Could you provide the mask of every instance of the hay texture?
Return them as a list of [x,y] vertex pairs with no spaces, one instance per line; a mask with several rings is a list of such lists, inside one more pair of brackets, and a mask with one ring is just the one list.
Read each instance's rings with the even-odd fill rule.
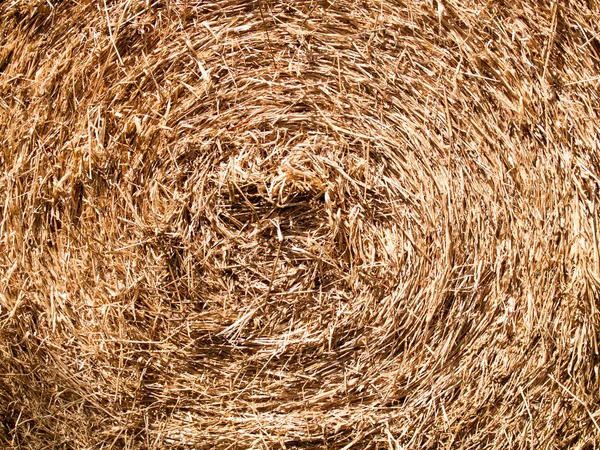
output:
[[0,440],[7,449],[190,449],[194,448],[437,449],[592,449],[600,446],[600,204],[600,5],[597,0],[547,1],[417,0],[7,1],[0,3]]

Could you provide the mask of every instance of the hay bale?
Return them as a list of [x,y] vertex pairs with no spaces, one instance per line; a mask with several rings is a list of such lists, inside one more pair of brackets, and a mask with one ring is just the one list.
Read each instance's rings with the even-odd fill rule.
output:
[[0,421],[0,440],[6,448],[373,448],[592,449],[598,444],[600,413],[599,350],[600,229],[598,215],[600,172],[600,9],[596,0],[561,2],[412,1],[368,0],[71,1],[13,0],[0,4]]

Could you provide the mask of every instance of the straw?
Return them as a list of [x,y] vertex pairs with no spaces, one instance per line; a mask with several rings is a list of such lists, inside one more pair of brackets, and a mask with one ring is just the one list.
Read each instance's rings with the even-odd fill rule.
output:
[[538,2],[343,0],[101,1],[7,0],[0,9],[0,447],[19,449],[309,448],[352,449],[593,449],[599,445],[600,201],[600,6],[596,1]]

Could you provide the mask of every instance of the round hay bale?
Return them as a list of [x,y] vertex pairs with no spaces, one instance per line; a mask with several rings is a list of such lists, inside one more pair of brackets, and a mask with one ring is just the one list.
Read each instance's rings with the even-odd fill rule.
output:
[[595,449],[600,435],[599,327],[600,291],[600,6],[596,0],[561,2],[334,0],[101,1],[10,0],[0,4],[0,441],[5,448],[142,449],[176,448]]

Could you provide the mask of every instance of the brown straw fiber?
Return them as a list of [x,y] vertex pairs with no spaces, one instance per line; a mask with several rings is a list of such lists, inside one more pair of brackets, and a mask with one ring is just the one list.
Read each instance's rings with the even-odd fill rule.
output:
[[600,3],[596,0],[359,0],[78,0],[6,0],[0,4],[0,449],[307,449],[600,449]]

